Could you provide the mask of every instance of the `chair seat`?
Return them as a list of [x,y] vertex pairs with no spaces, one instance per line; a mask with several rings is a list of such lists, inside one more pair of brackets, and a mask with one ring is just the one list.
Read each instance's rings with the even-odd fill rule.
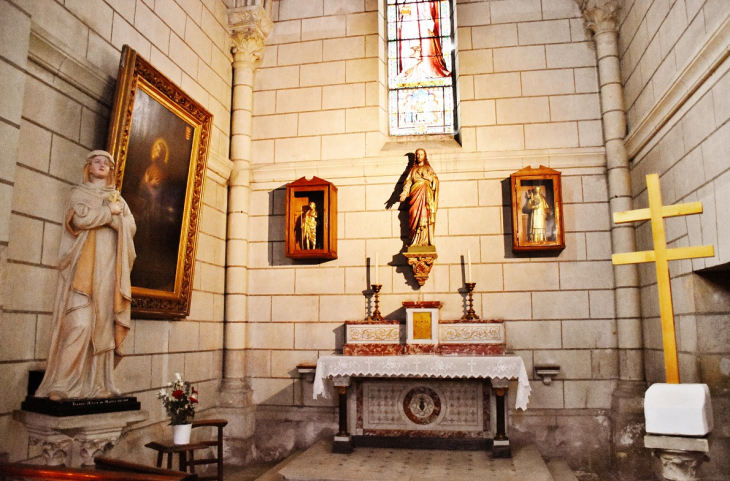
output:
[[[179,461],[180,471],[188,471],[188,467],[191,473],[195,473],[195,467],[200,465],[217,464],[217,475],[198,476],[198,480],[214,480],[223,481],[223,429],[229,422],[224,419],[204,419],[192,422],[192,429],[203,427],[214,427],[217,431],[215,439],[211,440],[202,440],[183,445],[176,445],[169,441],[165,442],[149,442],[145,446],[158,451],[157,466],[161,467],[163,454],[168,454],[167,466],[170,467],[172,463],[172,457],[174,453],[178,453],[180,457]],[[194,452],[198,450],[212,448],[216,448],[216,456],[212,458],[195,459]]]

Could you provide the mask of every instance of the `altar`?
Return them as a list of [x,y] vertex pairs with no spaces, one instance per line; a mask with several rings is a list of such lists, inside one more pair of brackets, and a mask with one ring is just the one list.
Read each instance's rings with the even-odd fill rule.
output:
[[515,355],[466,356],[426,355],[397,355],[353,356],[331,355],[319,357],[314,380],[313,395],[329,397],[331,392],[330,382],[337,392],[339,403],[339,430],[335,437],[334,448],[335,452],[349,452],[357,446],[390,446],[463,449],[492,449],[494,457],[510,457],[511,453],[507,429],[506,399],[510,380],[517,380],[515,408],[525,410],[531,389],[523,360]]

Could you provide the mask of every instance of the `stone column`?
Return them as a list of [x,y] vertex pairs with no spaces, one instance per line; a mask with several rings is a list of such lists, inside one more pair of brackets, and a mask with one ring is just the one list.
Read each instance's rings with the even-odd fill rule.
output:
[[227,442],[232,449],[226,450],[233,455],[227,461],[233,464],[243,464],[248,461],[253,437],[254,419],[251,391],[245,381],[245,360],[248,278],[248,238],[252,118],[254,74],[262,59],[266,39],[273,29],[273,23],[269,15],[270,1],[258,0],[237,0],[236,7],[228,10],[229,26],[232,34],[233,80],[231,130],[231,158],[233,165],[229,188],[226,270],[226,295],[223,379],[221,389],[220,406],[230,421],[226,432]]
[[[618,362],[619,382],[612,396],[613,438],[612,465],[622,479],[641,479],[649,473],[650,460],[643,448],[642,436],[644,420],[642,404],[645,384],[638,267],[634,265],[614,266],[616,325],[618,340]],[[617,17],[621,4],[620,0],[576,0],[583,14],[586,28],[592,32],[596,47],[604,136],[607,161],[607,176],[611,214],[633,209],[630,167],[624,141],[627,131],[626,110],[619,55]],[[613,253],[636,252],[636,241],[635,230],[632,224],[616,225],[612,223],[611,232]]]

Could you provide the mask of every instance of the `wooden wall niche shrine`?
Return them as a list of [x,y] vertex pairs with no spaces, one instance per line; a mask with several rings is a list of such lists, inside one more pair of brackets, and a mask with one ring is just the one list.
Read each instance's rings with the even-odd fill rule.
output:
[[333,184],[316,176],[309,180],[304,177],[286,185],[286,232],[285,236],[286,256],[293,259],[328,260],[337,259],[337,187]]
[[512,204],[513,238],[513,251],[517,252],[544,251],[560,251],[565,248],[562,198],[561,175],[559,171],[542,166],[534,170],[529,166],[514,173],[510,177]]

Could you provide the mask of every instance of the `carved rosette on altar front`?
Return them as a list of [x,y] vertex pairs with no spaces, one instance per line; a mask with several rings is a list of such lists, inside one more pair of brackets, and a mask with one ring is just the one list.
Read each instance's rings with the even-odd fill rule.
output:
[[410,252],[411,249],[403,254],[406,258],[409,264],[413,268],[414,276],[420,287],[423,286],[428,279],[434,263],[438,256],[434,248],[433,252]]

